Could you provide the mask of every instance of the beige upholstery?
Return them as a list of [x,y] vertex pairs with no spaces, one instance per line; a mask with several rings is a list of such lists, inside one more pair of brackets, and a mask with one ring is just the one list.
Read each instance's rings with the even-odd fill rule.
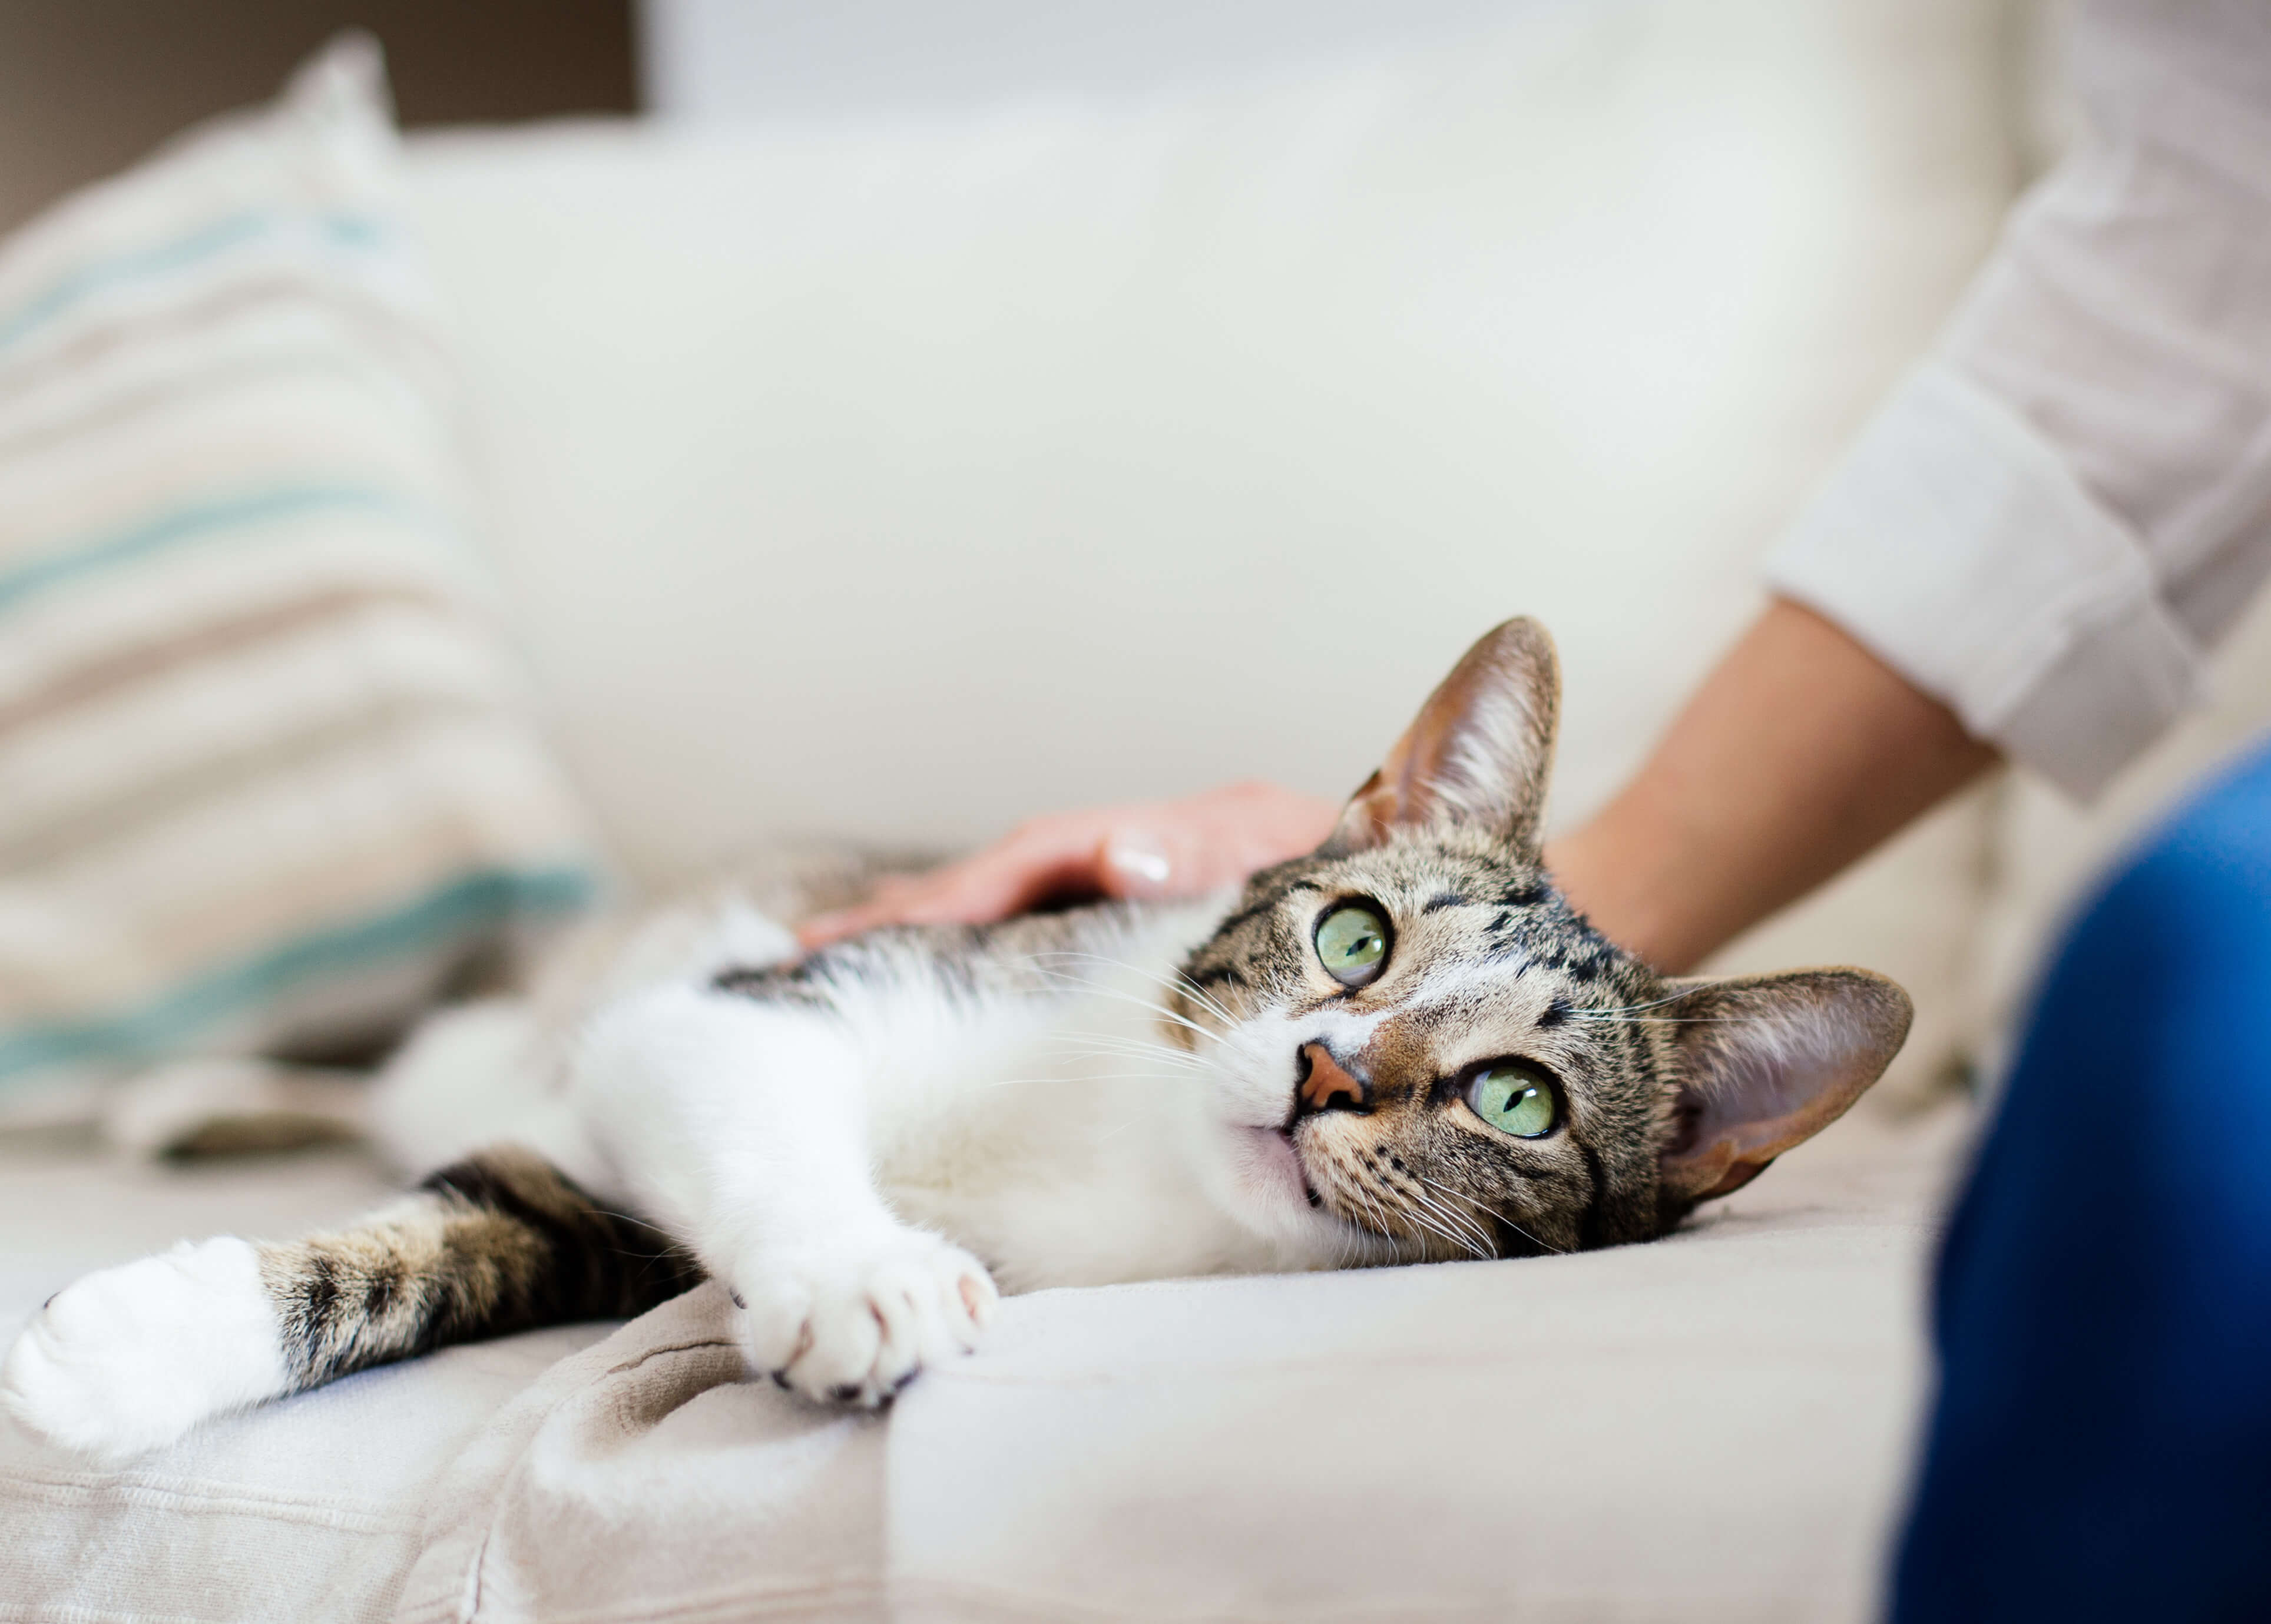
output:
[[[816,1412],[766,1384],[733,1384],[722,1301],[707,1287],[625,1328],[577,1327],[450,1351],[212,1426],[176,1449],[121,1472],[93,1471],[0,1432],[0,1620],[1652,1620],[1753,1624],[1867,1619],[1922,1372],[1915,1311],[1937,1186],[1962,1121],[1959,1113],[1896,1129],[1874,1124],[1807,1148],[1672,1241],[1569,1259],[1046,1292],[1009,1300],[988,1350],[914,1386],[886,1421]],[[0,1335],[77,1270],[220,1227],[282,1233],[344,1216],[377,1193],[374,1173],[339,1156],[237,1171],[152,1169],[18,1145],[0,1157]]]

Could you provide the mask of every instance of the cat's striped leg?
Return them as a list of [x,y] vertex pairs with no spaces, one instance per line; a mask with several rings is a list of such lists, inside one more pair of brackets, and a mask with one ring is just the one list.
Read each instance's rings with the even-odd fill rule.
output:
[[174,1441],[203,1419],[438,1347],[546,1325],[633,1315],[675,1295],[702,1278],[699,1268],[655,1228],[604,1207],[539,1157],[511,1148],[485,1151],[433,1176],[416,1195],[347,1229],[281,1245],[223,1236],[87,1277],[56,1295],[0,1363],[0,1404],[35,1432],[63,1446],[103,1458],[120,1459]]

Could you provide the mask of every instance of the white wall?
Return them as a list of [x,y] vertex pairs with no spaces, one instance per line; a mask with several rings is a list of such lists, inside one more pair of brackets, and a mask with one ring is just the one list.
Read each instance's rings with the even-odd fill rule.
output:
[[702,126],[870,118],[879,114],[926,114],[1054,95],[1138,93],[1221,72],[1265,69],[1359,53],[1385,42],[1434,40],[1484,26],[1514,11],[1583,0],[643,0],[640,19],[645,105],[671,123]]

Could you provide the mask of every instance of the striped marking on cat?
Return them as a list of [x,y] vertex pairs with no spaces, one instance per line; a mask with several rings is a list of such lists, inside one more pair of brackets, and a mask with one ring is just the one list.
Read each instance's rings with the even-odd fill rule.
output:
[[608,1209],[532,1151],[503,1147],[467,1158],[429,1177],[415,1196],[353,1228],[259,1249],[262,1280],[277,1309],[287,1367],[295,1390],[443,1345],[584,1320],[631,1317],[680,1293],[704,1278],[700,1265],[659,1228]]

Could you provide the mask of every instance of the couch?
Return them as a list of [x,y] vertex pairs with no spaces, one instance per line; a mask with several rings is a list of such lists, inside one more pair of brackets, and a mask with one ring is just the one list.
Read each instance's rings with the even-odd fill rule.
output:
[[[1947,309],[2036,157],[2019,7],[1954,0],[1634,0],[1515,9],[1474,36],[1121,102],[1062,97],[985,112],[704,135],[613,122],[438,133],[409,145],[413,201],[454,318],[494,570],[548,731],[598,819],[624,897],[664,890],[785,837],[940,846],[982,839],[1032,810],[1266,776],[1323,793],[1351,788],[1455,652],[1508,613],[1538,615],[1558,636],[1568,700],[1553,817],[1574,819],[1606,794],[1758,601],[1748,565]],[[1843,1620],[1873,1616],[1924,1395],[1922,1287],[1937,1210],[2039,946],[2096,860],[2264,715],[2244,680],[2090,810],[2008,780],[1973,793],[1722,957],[1722,969],[1855,961],[1902,978],[1920,1010],[1909,1051],[1863,1109],[1664,1243],[1582,1256],[1297,1278],[1179,1282],[1013,1299],[989,1347],[912,1387],[886,1420],[831,1416],[732,1378],[704,1292],[628,1326],[577,1326],[449,1352],[211,1426],[168,1454],[103,1471],[0,1430],[0,1620],[629,1619]],[[75,1274],[195,1233],[289,1233],[379,1199],[387,1177],[353,1151],[172,1168],[123,1158],[66,1112],[0,1138],[0,1330]],[[2240,678],[2271,665],[2271,623],[2256,615],[2225,657]]]

